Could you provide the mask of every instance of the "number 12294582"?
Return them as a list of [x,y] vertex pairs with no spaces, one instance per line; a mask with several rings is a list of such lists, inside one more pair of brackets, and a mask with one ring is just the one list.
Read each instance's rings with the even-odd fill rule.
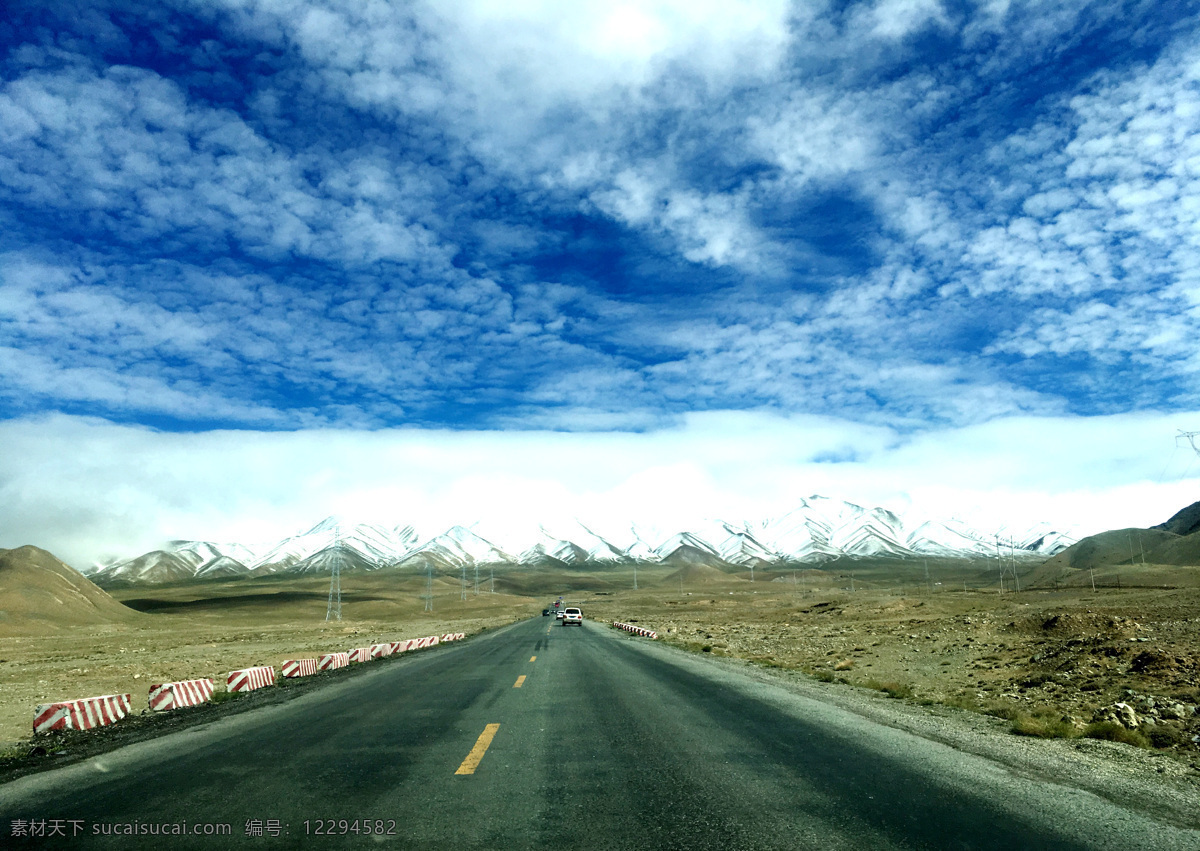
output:
[[305,835],[396,835],[396,820],[345,819],[318,819],[304,821]]

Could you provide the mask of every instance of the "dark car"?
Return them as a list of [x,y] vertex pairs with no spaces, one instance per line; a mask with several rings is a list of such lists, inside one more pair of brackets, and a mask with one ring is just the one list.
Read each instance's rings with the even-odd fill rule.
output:
[[544,616],[549,616],[551,613],[550,609],[543,609],[542,614]]

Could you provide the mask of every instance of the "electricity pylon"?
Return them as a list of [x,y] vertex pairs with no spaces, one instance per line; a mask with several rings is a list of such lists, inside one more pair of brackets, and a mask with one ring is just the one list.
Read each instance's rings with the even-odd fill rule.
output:
[[432,562],[427,561],[426,566],[427,578],[426,593],[420,597],[424,602],[424,611],[433,611],[433,598],[432,583],[433,569]]
[[340,524],[335,529],[334,554],[331,581],[327,609],[326,622],[332,620],[341,621],[341,602],[340,579],[341,552],[340,537]]
[[331,620],[341,621],[340,561],[340,558],[335,558],[332,573],[326,620],[327,622]]

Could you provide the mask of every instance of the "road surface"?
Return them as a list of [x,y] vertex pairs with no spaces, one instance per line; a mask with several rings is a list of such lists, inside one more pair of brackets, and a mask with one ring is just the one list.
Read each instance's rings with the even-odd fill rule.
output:
[[[1200,849],[1200,833],[1160,823],[1082,791],[1023,777],[993,762],[864,719],[850,712],[593,622],[570,628],[540,616],[463,642],[383,663],[291,701],[219,720],[0,786],[0,847],[102,847],[243,848],[384,846],[423,849],[941,849]],[[52,838],[12,835],[33,830],[66,834]]]

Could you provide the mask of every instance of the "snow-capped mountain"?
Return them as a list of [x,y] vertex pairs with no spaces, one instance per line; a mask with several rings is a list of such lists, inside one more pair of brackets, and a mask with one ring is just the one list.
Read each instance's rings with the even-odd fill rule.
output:
[[754,566],[798,562],[819,562],[838,557],[989,557],[1002,548],[1029,557],[1052,555],[1073,543],[1072,539],[1044,524],[1031,529],[984,534],[956,520],[906,520],[882,507],[871,508],[815,495],[780,517],[754,522],[703,521],[682,530],[632,523],[621,532],[578,523],[552,530],[542,525],[533,541],[490,541],[469,527],[457,525],[432,538],[422,538],[411,525],[389,527],[348,523],[331,516],[306,531],[278,541],[258,545],[176,541],[161,549],[99,569],[91,575],[98,582],[166,582],[208,577],[229,577],[244,573],[329,573],[335,566],[345,571],[408,568],[454,570],[474,564],[599,564],[617,562],[699,563]]
[[457,567],[465,564],[508,563],[517,562],[515,558],[467,528],[460,526],[455,526],[446,532],[415,547],[400,559],[401,563],[427,559],[431,559],[436,563]]
[[418,535],[412,526],[398,526],[390,529],[366,524],[346,524],[341,518],[329,517],[303,533],[286,538],[267,551],[247,562],[253,570],[267,565],[283,569],[306,560],[318,553],[337,544],[352,548],[368,561],[380,566],[393,563],[397,553],[409,551],[418,541]]

